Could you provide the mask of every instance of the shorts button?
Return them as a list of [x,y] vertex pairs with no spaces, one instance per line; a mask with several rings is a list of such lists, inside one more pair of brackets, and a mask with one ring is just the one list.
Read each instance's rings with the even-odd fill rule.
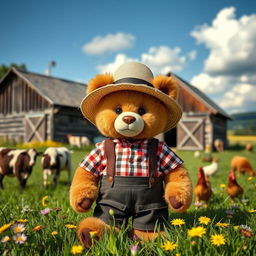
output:
[[113,177],[111,176],[108,177],[108,181],[110,184],[113,180]]

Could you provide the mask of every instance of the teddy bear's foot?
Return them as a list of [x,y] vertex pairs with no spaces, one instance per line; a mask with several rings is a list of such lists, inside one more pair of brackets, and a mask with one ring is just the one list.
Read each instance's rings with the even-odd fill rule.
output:
[[93,240],[98,240],[102,237],[103,233],[105,230],[109,230],[109,226],[103,221],[98,218],[93,217],[89,217],[85,219],[79,224],[79,226],[77,231],[77,235],[79,239],[81,244],[86,248],[90,248],[92,246],[93,242]]
[[133,236],[137,237],[141,240],[146,241],[150,241],[156,239],[159,235],[163,235],[164,237],[165,233],[164,231],[156,232],[145,231],[134,229],[133,232]]

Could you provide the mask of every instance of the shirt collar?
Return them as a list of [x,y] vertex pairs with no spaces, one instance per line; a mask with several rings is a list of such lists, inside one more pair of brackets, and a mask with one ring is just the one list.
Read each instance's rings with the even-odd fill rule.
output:
[[145,145],[143,144],[147,145],[148,141],[148,139],[136,140],[131,140],[123,138],[121,139],[113,139],[114,143],[124,145],[132,145],[136,146],[141,145]]

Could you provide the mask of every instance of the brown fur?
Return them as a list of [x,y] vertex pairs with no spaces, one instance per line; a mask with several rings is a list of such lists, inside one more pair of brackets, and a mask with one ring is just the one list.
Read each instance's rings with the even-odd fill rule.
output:
[[94,78],[93,78],[88,82],[87,93],[89,93],[103,86],[105,86],[114,82],[114,79],[112,75],[108,73],[104,74],[99,74]]
[[231,169],[236,172],[238,173],[238,177],[239,177],[241,172],[243,174],[247,173],[251,176],[255,176],[255,173],[248,159],[248,158],[240,156],[234,156],[231,161]]
[[166,119],[167,111],[165,106],[159,101],[151,96],[140,93],[127,91],[122,91],[113,93],[102,99],[97,108],[96,117],[96,124],[101,133],[107,137],[116,138],[122,138],[125,137],[116,132],[114,126],[114,122],[118,115],[114,112],[116,107],[122,107],[123,111],[138,112],[139,107],[144,107],[147,112],[143,115],[143,119],[145,124],[143,132],[132,139],[137,139],[152,138],[158,134],[163,130],[166,125]]
[[98,194],[98,184],[99,178],[97,178],[88,172],[85,171],[82,167],[78,167],[74,175],[70,190],[70,202],[73,209],[78,212],[85,212],[91,209],[83,209],[80,204],[85,198],[89,198],[93,201],[95,201]]
[[[189,207],[192,201],[192,187],[191,180],[188,174],[188,172],[184,165],[180,165],[173,171],[166,175],[165,180],[166,185],[165,190],[165,199],[169,206],[172,210],[178,212],[182,212],[186,211]],[[180,208],[176,209],[170,204],[169,199],[169,198],[173,196],[176,198],[177,202],[180,202],[184,205]]]
[[156,88],[160,90],[171,97],[172,97],[175,99],[177,99],[179,90],[178,84],[174,77],[169,77],[162,75],[158,75],[160,76],[156,76],[153,80],[152,83],[154,86]]

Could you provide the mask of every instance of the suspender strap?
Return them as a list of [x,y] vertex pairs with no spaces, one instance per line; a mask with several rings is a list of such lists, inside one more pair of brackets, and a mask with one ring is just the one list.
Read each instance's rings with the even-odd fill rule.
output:
[[108,180],[110,184],[110,185],[112,188],[114,183],[115,169],[115,157],[116,159],[115,152],[115,146],[113,140],[109,139],[107,139],[104,144],[104,150],[106,155],[107,163],[107,174]]
[[156,178],[157,162],[158,143],[158,140],[154,138],[149,142],[148,146],[148,150],[149,164],[149,188],[151,188],[153,183],[154,183]]

